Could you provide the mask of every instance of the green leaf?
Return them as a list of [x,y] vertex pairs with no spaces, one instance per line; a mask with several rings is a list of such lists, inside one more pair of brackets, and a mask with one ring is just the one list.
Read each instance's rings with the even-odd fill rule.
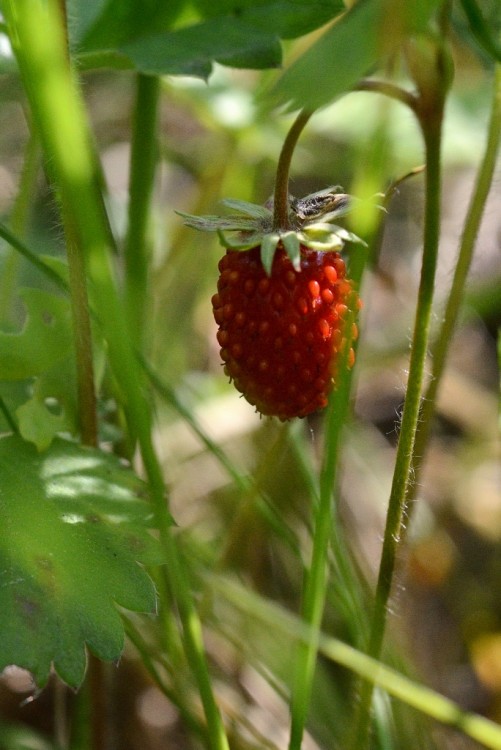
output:
[[26,309],[26,320],[20,333],[0,332],[0,380],[14,380],[23,379],[37,375],[46,370],[66,356],[72,345],[71,311],[68,300],[38,289],[24,289],[19,292]]
[[279,40],[297,37],[306,34],[335,17],[344,7],[341,0],[263,0],[259,3],[248,0],[206,2],[201,0],[195,4],[201,18],[199,23],[186,26],[186,18],[192,19],[186,9],[182,18],[183,26],[173,29],[183,1],[175,0],[167,3],[163,0],[94,0],[89,4],[82,0],[70,0],[71,18],[77,20],[70,25],[72,44],[85,68],[98,64],[115,67],[125,67],[127,58],[140,72],[154,74],[190,74],[208,78],[214,61],[238,68],[264,69],[280,66],[282,55]]
[[3,478],[0,501],[0,670],[11,663],[30,670],[39,685],[46,684],[52,662],[59,676],[72,687],[77,687],[83,679],[86,663],[85,644],[101,659],[118,660],[123,648],[124,632],[116,604],[135,611],[153,612],[155,608],[155,591],[150,578],[138,563],[153,564],[161,561],[158,545],[148,531],[153,519],[150,506],[139,496],[145,492],[145,485],[114,456],[59,439],[43,454],[17,436],[0,438],[0,474]]
[[274,104],[287,104],[290,110],[301,108],[312,111],[334,100],[337,96],[353,87],[360,78],[366,74],[386,55],[399,47],[406,35],[417,33],[425,28],[433,11],[439,5],[439,0],[425,0],[421,2],[403,3],[399,0],[360,0],[333,25],[286,71],[268,95]]
[[200,23],[171,32],[151,34],[120,46],[120,50],[132,61],[137,69],[146,74],[183,74],[196,75],[206,79],[210,75],[213,61],[243,55],[254,55],[254,64],[250,67],[261,68],[280,64],[281,52],[276,36],[270,32],[265,33],[251,26],[226,17],[221,17]]
[[283,0],[236,0],[221,0],[214,2],[210,0],[196,0],[195,5],[204,17],[208,18],[225,14],[232,15],[235,23],[241,22],[250,25],[267,33],[273,32],[283,39],[289,39],[304,35],[328,22],[344,9],[344,3],[340,0]]
[[[491,19],[487,20],[483,15],[481,10],[475,0],[461,0],[461,4],[469,23],[471,32],[483,50],[496,61],[501,61],[501,46],[497,38],[497,30],[494,26]],[[500,17],[499,4],[498,7],[498,23]]]
[[69,0],[69,9],[71,40],[77,50],[96,50],[113,49],[122,43],[147,35],[170,29],[183,5],[183,0],[116,0]]
[[75,360],[73,356],[69,356],[36,378],[33,388],[32,397],[19,407],[16,411],[20,433],[24,439],[34,443],[38,450],[46,450],[57,433],[65,432],[76,436],[78,429],[78,415],[76,398],[77,386]]

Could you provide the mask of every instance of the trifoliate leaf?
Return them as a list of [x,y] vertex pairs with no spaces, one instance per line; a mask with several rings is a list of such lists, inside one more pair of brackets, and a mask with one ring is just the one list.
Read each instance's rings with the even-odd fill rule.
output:
[[85,645],[101,659],[117,660],[123,650],[124,630],[116,605],[136,611],[152,612],[155,608],[154,585],[140,564],[160,563],[159,547],[147,529],[153,523],[150,505],[140,498],[146,486],[114,456],[60,439],[55,440],[48,451],[42,454],[18,436],[0,438],[0,473],[2,480],[0,509],[0,670],[11,663],[30,670],[39,686],[46,683],[52,663],[60,677],[72,687],[77,687],[83,679],[86,664]]

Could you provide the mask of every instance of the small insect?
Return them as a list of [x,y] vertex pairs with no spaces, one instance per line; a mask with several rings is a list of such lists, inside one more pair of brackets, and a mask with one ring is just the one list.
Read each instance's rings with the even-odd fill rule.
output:
[[291,196],[290,201],[290,205],[293,212],[301,222],[324,218],[328,215],[331,217],[343,214],[349,208],[351,201],[351,197],[345,193],[334,192],[342,189],[338,185],[330,188],[314,193],[303,198],[296,199]]

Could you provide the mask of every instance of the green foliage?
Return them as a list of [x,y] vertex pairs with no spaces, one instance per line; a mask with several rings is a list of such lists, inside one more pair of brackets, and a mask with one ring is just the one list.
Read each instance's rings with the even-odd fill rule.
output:
[[26,320],[20,333],[10,333],[0,332],[0,380],[19,380],[41,374],[64,358],[69,352],[72,342],[70,308],[68,300],[38,289],[25,289],[18,292],[26,309]]
[[[261,735],[249,684],[259,676],[274,700],[291,719],[290,750],[299,750],[307,730],[319,746],[365,750],[371,733],[374,749],[433,747],[423,715],[449,725],[492,748],[501,748],[501,729],[405,675],[413,671],[385,627],[396,557],[419,476],[443,365],[464,294],[467,273],[491,181],[499,140],[499,77],[494,92],[489,142],[463,238],[444,321],[433,344],[434,286],[440,223],[444,102],[455,95],[447,50],[461,40],[454,57],[461,76],[464,48],[479,50],[490,71],[498,58],[499,3],[463,2],[363,0],[345,5],[339,0],[67,0],[1,0],[4,33],[11,43],[0,48],[2,72],[9,72],[4,130],[23,104],[34,145],[41,146],[51,195],[50,209],[40,188],[38,168],[27,169],[0,234],[9,247],[2,256],[0,379],[4,434],[0,439],[0,667],[14,663],[31,671],[40,687],[46,684],[52,666],[65,683],[78,688],[84,677],[87,647],[102,660],[118,660],[124,649],[124,625],[155,687],[177,708],[183,732],[215,750],[284,743]],[[337,179],[366,188],[364,198],[384,191],[401,171],[413,169],[424,140],[427,159],[422,271],[407,389],[380,569],[364,576],[377,531],[364,529],[346,539],[342,519],[387,502],[389,438],[370,464],[376,424],[350,409],[351,374],[343,367],[325,419],[283,427],[255,419],[226,389],[214,348],[208,299],[217,273],[215,245],[182,227],[154,181],[165,172],[176,211],[201,229],[223,194],[238,194],[225,205],[247,216],[226,219],[225,229],[249,230],[252,219],[271,215],[249,203],[271,195],[273,169],[287,127],[271,105],[313,111],[364,85],[409,107],[400,121],[386,104],[345,111],[345,136],[330,109],[312,118],[296,155],[295,194],[303,195]],[[405,361],[414,294],[415,264],[407,268],[401,233],[391,263],[379,269],[377,252],[359,247],[346,254],[351,277],[361,284],[366,264],[372,280],[398,290],[381,305],[379,338],[356,358],[363,387],[386,359],[392,379]],[[97,151],[125,141],[128,96],[135,90],[131,175],[127,200],[108,195]],[[92,95],[106,80],[106,96],[118,96],[120,114],[108,129]],[[47,747],[43,740],[0,724],[0,747]],[[383,212],[371,211],[364,222],[364,240],[378,250]],[[43,255],[54,251],[54,215],[65,241],[68,261]],[[433,343],[432,382],[421,411],[428,344]],[[499,309],[498,295],[491,294],[484,317],[493,331]],[[283,243],[297,264],[299,250],[296,235],[283,235]],[[137,455],[144,481],[118,457]],[[402,138],[402,121],[413,113],[420,126]],[[356,212],[353,226],[335,228],[343,239],[356,240]],[[476,86],[471,133],[481,130]],[[344,513],[340,498],[352,491],[358,504]],[[18,147],[23,128],[12,137],[0,143],[8,151]],[[83,443],[107,442],[105,451],[68,441],[68,433]],[[381,309],[398,307],[393,330]],[[168,489],[172,488],[177,528],[173,533]],[[412,164],[396,161],[396,140]],[[265,264],[271,262],[273,241],[263,245]],[[98,690],[91,719],[99,730]],[[205,652],[204,628],[211,635],[210,661]],[[352,487],[340,489],[344,464]],[[159,566],[153,584],[144,566]],[[84,721],[85,706],[78,705],[74,721]],[[151,616],[119,615],[119,607]],[[378,575],[375,607],[371,582]],[[203,81],[171,80],[179,74]],[[318,243],[328,230],[316,227]],[[217,229],[213,215],[205,223]]]
[[170,3],[156,2],[146,5],[138,0],[113,0],[91,10],[87,3],[73,0],[71,7],[73,43],[83,66],[87,68],[104,59],[109,66],[131,67],[140,72],[152,75],[185,74],[209,78],[214,61],[239,68],[261,69],[278,67],[283,59],[279,39],[291,39],[302,35],[324,24],[341,11],[343,7],[339,0],[300,2],[296,0],[252,3],[200,2],[195,4],[199,13],[194,23],[183,23],[177,29],[175,22],[180,10],[181,2]]
[[425,29],[432,13],[438,4],[437,0],[428,0],[422,3],[402,3],[392,0],[363,0],[354,5],[338,22],[333,25],[297,60],[286,70],[271,92],[272,100],[278,104],[287,104],[290,109],[304,108],[312,111],[330,102],[342,93],[351,89],[361,77],[367,74],[377,65],[381,64],[385,58],[399,48],[406,38]]
[[4,750],[54,750],[54,744],[46,740],[44,736],[22,725],[12,725],[0,723],[0,747]]
[[0,439],[0,469],[2,477],[2,496],[0,506],[0,567],[2,574],[0,593],[0,669],[13,663],[30,670],[40,687],[46,683],[52,662],[60,677],[75,688],[84,678],[86,643],[99,658],[115,660],[121,656],[124,640],[123,626],[115,604],[137,611],[155,612],[155,594],[152,582],[138,563],[157,563],[160,559],[158,546],[148,532],[153,518],[148,504],[140,496],[146,488],[131,471],[123,467],[114,456],[57,439],[43,455],[18,437],[12,436]]

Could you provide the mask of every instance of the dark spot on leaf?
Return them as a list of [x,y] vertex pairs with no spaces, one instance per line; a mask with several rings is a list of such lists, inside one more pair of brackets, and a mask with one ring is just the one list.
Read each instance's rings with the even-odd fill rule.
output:
[[49,558],[38,556],[35,560],[37,567],[43,570],[48,571],[52,571],[54,567],[53,562]]
[[34,630],[38,629],[39,612],[40,608],[38,602],[32,600],[25,596],[16,594],[16,602],[22,618],[29,627]]
[[101,523],[101,518],[96,514],[88,514],[84,517],[88,523],[92,523],[94,524]]
[[143,541],[139,538],[129,534],[126,538],[126,543],[129,550],[131,552],[135,555],[139,553],[144,551],[145,545]]
[[55,320],[55,319],[53,315],[50,311],[46,310],[45,309],[42,313],[41,317],[44,324],[48,326],[52,326],[54,324]]

